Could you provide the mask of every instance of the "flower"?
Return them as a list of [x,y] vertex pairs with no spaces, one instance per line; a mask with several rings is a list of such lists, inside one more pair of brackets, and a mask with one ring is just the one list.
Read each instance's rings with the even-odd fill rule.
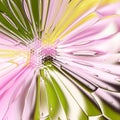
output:
[[1,0],[0,3],[0,73],[0,120],[74,120],[99,120],[103,119],[120,120],[120,72],[119,74],[120,66],[119,67],[120,59],[120,22],[120,0],[43,0]]

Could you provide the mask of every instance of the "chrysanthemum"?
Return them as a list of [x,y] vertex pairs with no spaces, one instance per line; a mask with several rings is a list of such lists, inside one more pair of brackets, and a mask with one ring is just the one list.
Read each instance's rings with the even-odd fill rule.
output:
[[0,120],[120,120],[120,53],[120,0],[0,0]]

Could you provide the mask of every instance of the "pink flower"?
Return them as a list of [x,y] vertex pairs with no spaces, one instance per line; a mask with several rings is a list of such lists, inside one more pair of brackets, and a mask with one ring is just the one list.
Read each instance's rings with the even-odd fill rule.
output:
[[119,120],[120,118],[120,66],[119,67],[120,59],[120,21],[120,0],[43,0],[7,0],[5,1],[0,1],[0,120],[74,120],[83,120],[112,119]]

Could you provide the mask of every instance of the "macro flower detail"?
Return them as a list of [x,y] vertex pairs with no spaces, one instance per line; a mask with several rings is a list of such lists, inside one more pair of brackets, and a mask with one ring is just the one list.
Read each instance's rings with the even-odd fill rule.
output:
[[120,0],[0,0],[0,120],[120,120],[120,46]]

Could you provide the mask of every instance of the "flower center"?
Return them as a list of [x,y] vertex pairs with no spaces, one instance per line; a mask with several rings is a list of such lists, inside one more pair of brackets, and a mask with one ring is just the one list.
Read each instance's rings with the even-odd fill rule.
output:
[[29,45],[30,57],[30,61],[32,65],[39,67],[43,64],[48,61],[52,61],[53,60],[53,56],[54,58],[56,54],[56,50],[52,47],[48,46],[42,46],[40,41],[38,40],[36,41],[35,41]]

